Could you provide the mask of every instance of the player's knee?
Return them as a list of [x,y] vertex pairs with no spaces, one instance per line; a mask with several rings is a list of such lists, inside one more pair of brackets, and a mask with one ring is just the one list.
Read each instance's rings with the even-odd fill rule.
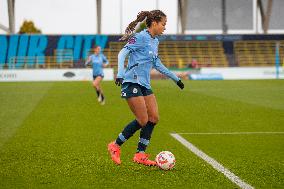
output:
[[99,90],[99,85],[95,83],[93,83],[93,87],[98,90]]
[[155,124],[157,124],[159,121],[159,115],[153,115],[149,117],[149,121]]
[[140,117],[142,118],[137,118],[137,120],[140,126],[143,127],[147,124],[148,120],[148,117]]

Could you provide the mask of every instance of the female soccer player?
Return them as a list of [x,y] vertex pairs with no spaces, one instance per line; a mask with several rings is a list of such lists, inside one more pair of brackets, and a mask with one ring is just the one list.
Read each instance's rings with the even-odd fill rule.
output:
[[[169,77],[183,90],[184,85],[178,77],[167,69],[161,62],[160,58],[158,56],[158,46],[159,42],[156,36],[161,35],[165,29],[167,19],[165,14],[159,10],[154,10],[152,11],[143,11],[138,14],[136,20],[130,23],[126,30],[125,34],[120,40],[124,40],[128,39],[128,42],[118,54],[118,72],[115,84],[119,86],[122,85],[121,94],[122,98],[125,98],[136,119],[129,123],[123,130],[115,141],[108,144],[108,150],[111,156],[111,158],[117,165],[121,164],[120,155],[120,146],[138,130],[141,129],[140,134],[140,138],[138,144],[137,151],[134,156],[133,161],[144,165],[152,166],[157,163],[148,159],[149,155],[144,152],[149,144],[152,132],[159,119],[158,111],[158,107],[155,96],[151,90],[150,81],[150,72],[152,67],[156,69],[161,73]],[[138,22],[142,22],[146,17],[146,23],[147,29],[135,34],[134,36],[130,37]],[[129,56],[128,63],[126,70],[124,72],[124,61],[127,56]]]
[[101,52],[101,47],[99,46],[95,46],[94,49],[94,54],[90,55],[85,63],[85,67],[86,66],[90,63],[92,64],[93,70],[93,86],[96,90],[98,98],[98,102],[100,102],[103,106],[105,103],[105,99],[100,83],[102,80],[104,76],[103,69],[103,67],[106,67],[108,63],[109,63],[107,59]]

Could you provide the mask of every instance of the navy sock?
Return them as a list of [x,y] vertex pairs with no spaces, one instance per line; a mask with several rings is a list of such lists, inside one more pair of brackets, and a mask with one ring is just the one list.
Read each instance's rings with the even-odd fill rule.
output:
[[137,152],[145,152],[146,149],[149,144],[151,137],[154,127],[156,124],[152,122],[148,121],[146,125],[146,126],[143,127],[140,132],[140,137],[138,145]]
[[100,91],[96,89],[97,96],[99,97],[100,93]]
[[130,122],[119,135],[117,139],[116,140],[116,144],[118,144],[120,146],[128,139],[132,136],[133,136],[134,133],[141,128],[141,127],[138,122],[139,121],[135,120],[131,122]]

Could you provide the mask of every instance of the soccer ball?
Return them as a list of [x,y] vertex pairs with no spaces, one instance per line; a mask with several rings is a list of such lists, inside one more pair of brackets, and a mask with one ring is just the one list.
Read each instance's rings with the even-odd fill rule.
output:
[[157,155],[155,160],[156,160],[158,167],[159,167],[164,170],[168,170],[172,169],[175,165],[175,163],[176,161],[174,156],[171,152],[167,151],[163,151],[161,152]]

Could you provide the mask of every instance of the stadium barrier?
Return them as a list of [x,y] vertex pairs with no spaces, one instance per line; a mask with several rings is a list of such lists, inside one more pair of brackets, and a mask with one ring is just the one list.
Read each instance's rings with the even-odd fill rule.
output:
[[[29,81],[90,81],[93,79],[92,76],[92,69],[86,68],[84,69],[28,69],[16,70],[18,69],[12,70],[0,70],[0,82]],[[104,80],[108,81],[110,80],[114,80],[114,72],[112,68],[104,68]]]
[[[276,71],[275,67],[259,67],[255,68],[247,67],[236,67],[232,68],[202,68],[200,74],[205,76],[208,77],[208,75],[218,75],[218,74],[225,80],[240,80],[259,79],[276,79],[277,77]],[[280,68],[279,80],[280,79],[284,79],[284,72],[283,68]]]
[[[170,69],[181,78],[183,79],[198,80],[240,80],[261,79],[284,79],[284,68],[280,66],[278,70],[274,67],[225,67],[223,68],[215,67],[214,68],[210,68],[188,69]],[[152,70],[151,74],[153,78],[166,79],[166,77],[162,75],[157,71],[156,70]]]
[[[245,80],[254,79],[284,79],[284,71],[283,67],[280,67],[277,74],[277,70],[273,67],[261,67],[257,68],[241,67],[232,67],[220,68],[217,67],[213,68],[187,69],[178,70],[180,69],[172,69],[173,72],[183,79],[200,80],[240,80],[247,79]],[[4,70],[0,70],[0,82],[27,81],[92,81],[92,69],[86,68],[84,69],[40,69]],[[110,81],[114,80],[114,69],[110,68],[104,68],[104,75],[105,73],[104,81]],[[151,79],[168,79],[163,75],[161,75],[157,70],[152,70],[151,75]]]

